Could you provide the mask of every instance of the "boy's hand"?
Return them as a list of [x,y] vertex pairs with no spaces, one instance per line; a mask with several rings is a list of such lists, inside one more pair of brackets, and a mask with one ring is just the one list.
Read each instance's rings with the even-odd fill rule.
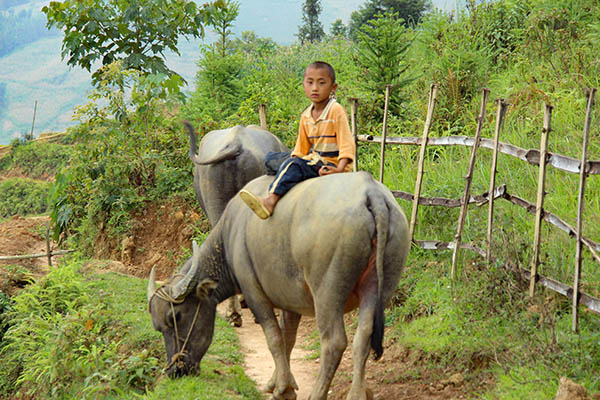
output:
[[323,176],[336,173],[343,172],[343,170],[341,170],[341,171],[336,168],[332,166],[322,166],[319,170],[319,176]]

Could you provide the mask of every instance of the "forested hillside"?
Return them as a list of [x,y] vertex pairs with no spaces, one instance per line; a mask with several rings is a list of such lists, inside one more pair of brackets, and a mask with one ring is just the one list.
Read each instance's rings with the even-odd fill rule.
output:
[[[79,68],[70,69],[60,57],[61,45],[57,30],[47,31],[46,18],[39,10],[49,2],[7,0],[0,3],[0,144],[7,144],[16,136],[21,136],[31,130],[34,102],[38,100],[38,107],[34,135],[50,131],[60,131],[71,125],[72,109],[84,103],[86,94],[90,87],[89,73]],[[270,38],[280,44],[289,45],[295,41],[301,20],[302,0],[292,0],[283,2],[272,0],[246,0],[240,2],[240,13],[231,30],[239,38],[244,31],[253,31],[260,36]],[[166,52],[168,65],[188,81],[190,90],[194,87],[196,63],[202,55],[200,45],[213,42],[215,36],[211,29],[207,29],[206,41],[181,39],[178,47],[181,55],[170,52]],[[363,2],[359,0],[344,1],[338,0],[323,1],[323,11],[320,17],[326,31],[329,32],[334,21],[340,19],[348,24],[351,13],[357,10]],[[457,0],[435,0],[434,5],[445,10],[454,10],[457,6]]]
[[[165,362],[160,334],[152,331],[144,303],[126,289],[112,295],[110,279],[144,297],[142,283],[90,275],[89,258],[121,258],[125,249],[146,262],[130,266],[136,276],[147,276],[155,252],[144,242],[132,250],[127,244],[145,238],[149,216],[156,215],[155,226],[186,226],[173,249],[159,251],[174,266],[189,254],[189,239],[204,240],[207,234],[196,208],[188,139],[181,121],[188,120],[199,130],[199,137],[212,130],[259,123],[258,107],[266,104],[268,129],[289,146],[294,145],[300,113],[310,104],[302,89],[304,69],[311,61],[324,60],[334,65],[338,87],[336,99],[349,111],[351,98],[358,98],[358,134],[382,134],[385,85],[394,85],[387,120],[388,136],[420,136],[424,128],[432,82],[440,87],[430,137],[474,136],[484,88],[490,88],[482,135],[489,140],[494,132],[496,100],[504,99],[510,104],[499,140],[526,149],[538,149],[542,132],[544,104],[553,106],[548,151],[580,159],[588,90],[600,87],[600,4],[591,0],[501,0],[485,2],[469,1],[462,12],[422,11],[411,25],[389,6],[384,14],[368,15],[369,7],[361,8],[365,20],[351,35],[345,22],[319,39],[287,45],[253,31],[236,35],[230,30],[243,20],[243,7],[231,0],[206,27],[217,32],[201,49],[190,93],[181,92],[177,76],[153,71],[150,64],[128,65],[125,57],[92,68],[99,78],[84,104],[76,109],[75,121],[60,146],[37,147],[32,142],[15,148],[0,164],[0,172],[31,165],[32,154],[54,159],[55,183],[42,189],[49,192],[47,205],[55,240],[79,252],[61,269],[13,299],[0,297],[14,322],[0,318],[0,356],[6,366],[0,373],[0,398],[41,398],[52,389],[51,398],[93,398],[97,396],[150,399],[178,395],[256,399],[260,397],[237,368],[240,359],[224,351],[221,338],[200,375],[179,380],[157,379]],[[531,268],[534,216],[506,201],[497,201],[494,211],[493,263],[488,263],[474,253],[460,253],[457,280],[450,277],[451,252],[413,248],[393,302],[386,312],[386,354],[380,367],[367,378],[376,396],[454,399],[554,399],[562,378],[568,377],[588,391],[580,400],[598,398],[600,391],[600,317],[581,306],[578,333],[571,332],[571,299],[540,287],[532,298],[518,270]],[[422,197],[461,198],[470,152],[469,147],[430,146],[425,154]],[[571,284],[575,265],[575,241],[567,234],[545,224],[541,232],[541,274]],[[548,171],[544,209],[576,225],[579,176],[553,168]],[[495,182],[533,204],[537,196],[538,168],[501,153]],[[417,173],[418,147],[388,146],[383,183],[391,189],[413,192]],[[450,241],[455,239],[459,208],[419,207],[415,238]],[[600,243],[600,185],[597,175],[589,175],[583,210],[583,236]],[[487,207],[470,207],[461,240],[484,247],[486,239]],[[584,250],[580,289],[594,298],[600,298],[600,270],[596,255]],[[470,193],[479,195],[489,190],[491,151],[479,150]],[[358,167],[378,177],[380,146],[361,142],[358,153]],[[593,105],[588,159],[600,160],[599,106]],[[351,370],[337,374],[334,400],[343,399]],[[412,203],[398,200],[408,216]],[[57,349],[72,356],[57,361]],[[371,0],[363,5],[398,4]],[[11,181],[16,197],[22,185]],[[48,303],[48,314],[39,311]]]

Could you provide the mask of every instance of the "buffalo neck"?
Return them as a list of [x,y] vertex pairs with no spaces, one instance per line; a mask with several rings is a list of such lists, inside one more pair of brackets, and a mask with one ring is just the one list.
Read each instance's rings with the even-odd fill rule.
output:
[[200,248],[202,264],[201,279],[208,278],[218,282],[218,286],[214,291],[214,296],[218,303],[236,294],[237,289],[237,285],[226,262],[225,248],[220,233],[220,229],[213,229]]

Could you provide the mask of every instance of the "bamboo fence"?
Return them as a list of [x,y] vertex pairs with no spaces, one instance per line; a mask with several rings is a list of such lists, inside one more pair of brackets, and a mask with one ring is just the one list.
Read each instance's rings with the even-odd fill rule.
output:
[[0,261],[16,260],[29,259],[40,258],[47,257],[48,265],[52,267],[52,257],[60,255],[68,254],[74,252],[74,250],[53,250],[51,247],[50,232],[50,228],[49,224],[46,224],[46,232],[45,236],[46,246],[46,252],[26,255],[0,256]]
[[[600,300],[580,291],[581,262],[583,246],[587,247],[596,261],[600,264],[600,244],[582,235],[582,212],[586,178],[591,175],[600,175],[600,161],[591,161],[587,159],[587,151],[592,111],[596,89],[589,90],[584,127],[584,136],[581,158],[576,159],[548,152],[547,145],[551,127],[552,106],[546,104],[540,145],[540,149],[523,149],[511,144],[499,142],[499,137],[508,105],[503,99],[497,101],[496,123],[493,140],[480,137],[489,89],[483,89],[481,109],[478,118],[477,130],[474,138],[464,136],[428,137],[438,91],[437,85],[432,85],[430,90],[428,110],[422,137],[387,137],[387,126],[384,122],[382,136],[356,135],[357,142],[381,143],[380,180],[382,180],[384,168],[384,147],[389,144],[402,145],[420,145],[414,194],[392,190],[395,197],[413,202],[409,232],[412,241],[423,249],[434,250],[453,249],[451,273],[452,278],[456,278],[456,268],[459,249],[468,249],[486,258],[487,262],[496,261],[491,253],[492,243],[493,209],[494,199],[503,199],[534,214],[534,233],[533,254],[530,270],[519,269],[521,276],[529,281],[529,295],[533,297],[537,284],[572,299],[572,331],[578,331],[578,307],[581,303],[600,316]],[[427,146],[456,146],[458,145],[472,147],[463,195],[460,200],[441,198],[429,198],[421,197],[424,157]],[[577,241],[574,281],[572,286],[539,274],[540,231],[544,221],[566,233]],[[576,227],[572,227],[558,216],[543,209],[545,192],[546,174],[548,165],[566,172],[579,174],[578,210]],[[539,167],[536,204],[532,204],[525,200],[508,192],[505,184],[497,187],[495,183],[498,153],[503,153]],[[461,208],[454,242],[444,242],[432,240],[414,240],[414,234],[419,205],[453,207]],[[483,205],[488,202],[488,216],[486,242],[486,249],[481,249],[472,244],[461,242],[462,231],[469,204]],[[493,151],[489,192],[475,196],[470,195],[470,189],[476,153],[479,148],[487,148]],[[389,86],[386,86],[386,98],[389,97]],[[387,110],[384,110],[384,121],[387,120]],[[351,115],[352,120],[356,121],[356,115]],[[353,106],[352,113],[356,112]]]

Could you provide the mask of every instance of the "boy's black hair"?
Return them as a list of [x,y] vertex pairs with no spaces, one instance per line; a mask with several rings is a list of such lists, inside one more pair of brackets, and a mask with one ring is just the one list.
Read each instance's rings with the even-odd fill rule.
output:
[[323,61],[316,61],[308,65],[306,69],[310,68],[321,69],[326,69],[328,72],[332,80],[332,83],[335,83],[336,79],[335,75],[335,71],[333,67],[328,63]]

